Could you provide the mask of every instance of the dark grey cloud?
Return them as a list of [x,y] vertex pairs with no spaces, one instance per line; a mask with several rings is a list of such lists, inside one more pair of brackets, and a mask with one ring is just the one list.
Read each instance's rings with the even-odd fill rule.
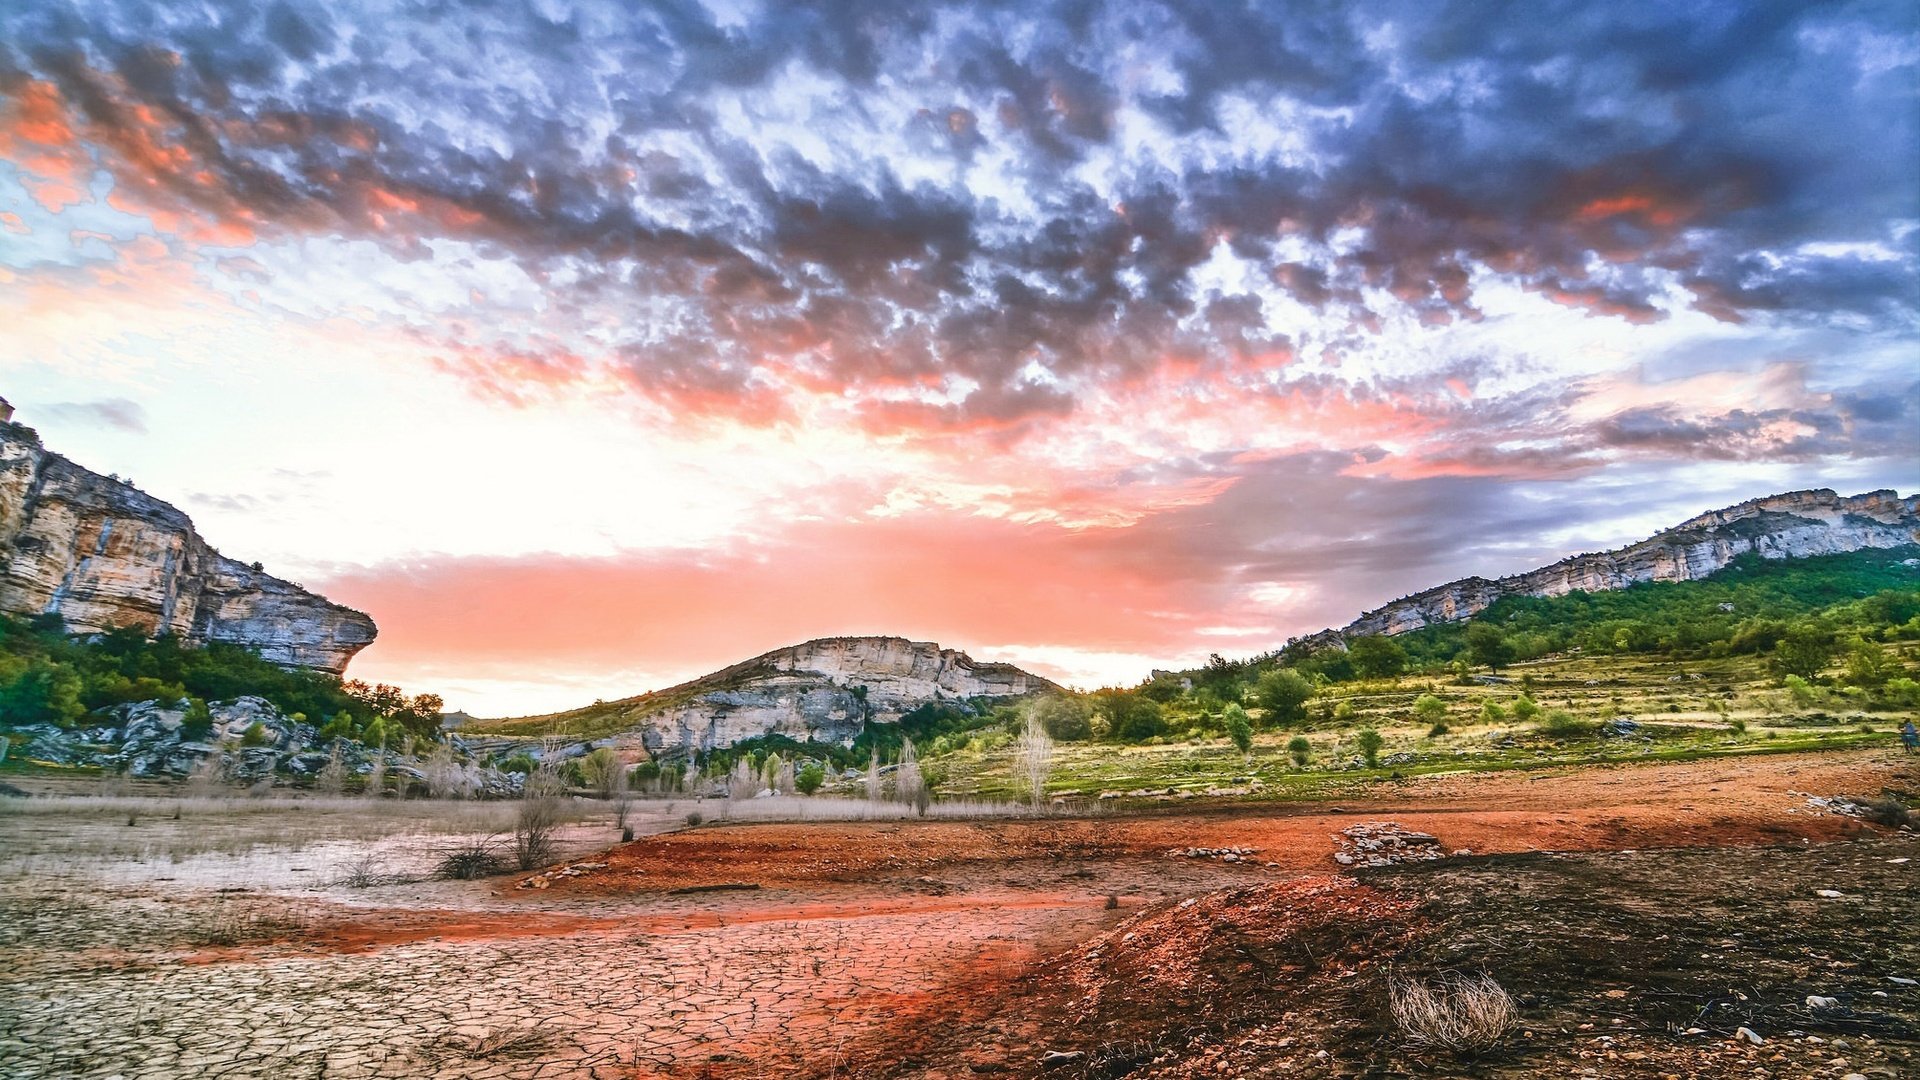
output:
[[[252,4],[27,3],[0,14],[0,95],[45,82],[138,197],[262,234],[317,232],[371,238],[412,259],[436,236],[469,240],[554,282],[558,312],[627,307],[654,313],[617,329],[615,349],[634,386],[701,409],[769,408],[769,363],[797,382],[865,390],[964,383],[974,396],[955,406],[876,410],[903,423],[1009,422],[1071,410],[1084,383],[1136,376],[1171,358],[1216,362],[1313,343],[1280,339],[1255,297],[1213,296],[1194,273],[1223,240],[1278,290],[1361,331],[1383,325],[1376,289],[1428,324],[1482,317],[1472,281],[1490,273],[1602,318],[1659,321],[1677,297],[1721,318],[1913,333],[1920,290],[1920,234],[1894,230],[1920,214],[1913,67],[1920,18],[1906,2],[1725,5],[1188,3],[774,4],[738,25],[691,1],[546,7],[425,5],[397,14],[286,0]],[[1293,156],[1245,156],[1232,101],[1261,114],[1283,107],[1304,145]],[[1653,417],[1626,417],[1601,437],[1618,446],[1673,442]],[[1146,117],[1165,153],[1128,157],[1124,116]],[[781,115],[809,87],[826,89],[805,116]],[[808,130],[828,142],[829,161],[795,150]],[[993,184],[967,172],[987,159],[1006,163]]]

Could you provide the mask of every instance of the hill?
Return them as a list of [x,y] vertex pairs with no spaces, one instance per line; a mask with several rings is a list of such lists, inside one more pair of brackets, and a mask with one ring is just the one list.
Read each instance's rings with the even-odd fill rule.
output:
[[1697,516],[1632,545],[1606,552],[1576,555],[1525,573],[1494,579],[1467,577],[1414,594],[1367,612],[1342,629],[1323,631],[1299,643],[1316,649],[1360,636],[1394,636],[1432,625],[1466,620],[1508,596],[1548,597],[1610,591],[1645,583],[1695,580],[1711,576],[1745,554],[1767,559],[1790,559],[1920,544],[1920,496],[1901,497],[1896,491],[1884,490],[1843,498],[1828,488],[1790,492],[1751,500]]
[[933,705],[964,706],[976,701],[1003,701],[1061,688],[1011,664],[978,662],[959,651],[896,637],[840,637],[818,639],[767,653],[667,689],[557,713],[529,717],[470,721],[463,730],[471,735],[563,735],[589,738],[617,735],[616,743],[642,746],[651,754],[670,756],[710,751],[770,735],[805,743],[849,745],[870,724],[894,724],[915,711]]

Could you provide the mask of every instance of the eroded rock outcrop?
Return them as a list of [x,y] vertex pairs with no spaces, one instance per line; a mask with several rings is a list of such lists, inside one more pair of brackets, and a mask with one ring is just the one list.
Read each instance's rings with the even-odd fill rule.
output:
[[1467,619],[1506,595],[1557,596],[1576,591],[1595,592],[1625,588],[1641,582],[1690,580],[1707,577],[1748,552],[1767,558],[1800,558],[1920,543],[1920,496],[1903,497],[1889,489],[1844,498],[1828,488],[1766,496],[1700,515],[1644,541],[1612,551],[1574,556],[1533,571],[1492,580],[1472,576],[1403,598],[1366,613],[1343,629],[1325,631],[1306,640],[1312,645],[1333,644],[1354,636],[1400,634],[1434,624]]
[[224,641],[253,648],[270,661],[339,673],[377,634],[372,618],[218,553],[198,535],[184,512],[115,478],[99,475],[45,449],[30,428],[0,421],[0,610],[17,615],[60,614],[72,631],[86,632],[133,625],[151,634],[170,633],[193,645]]
[[[866,722],[889,723],[926,704],[1012,699],[1060,687],[1010,664],[977,662],[961,651],[895,637],[845,637],[821,639],[769,652],[688,683],[641,696],[531,720],[550,731],[576,731],[618,724],[624,733],[603,741],[609,745],[642,746],[655,755],[670,756],[725,746],[761,735],[780,734],[801,741],[850,743]],[[525,721],[480,724],[481,729],[514,730]]]

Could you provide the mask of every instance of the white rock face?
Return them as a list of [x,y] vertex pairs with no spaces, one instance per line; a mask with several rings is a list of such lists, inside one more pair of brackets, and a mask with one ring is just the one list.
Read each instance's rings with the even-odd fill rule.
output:
[[123,482],[93,472],[43,448],[31,429],[0,421],[0,610],[17,615],[61,614],[69,629],[83,633],[134,625],[151,634],[170,633],[193,645],[224,641],[251,647],[273,662],[341,673],[354,654],[372,642],[377,631],[371,618],[219,554],[196,533],[189,518],[178,509]]
[[1619,589],[1642,582],[1691,580],[1709,576],[1746,552],[1772,559],[1809,557],[1920,543],[1920,496],[1902,497],[1890,489],[1843,498],[1827,488],[1769,496],[1702,514],[1645,541],[1610,552],[1578,555],[1527,573],[1498,579],[1466,578],[1395,601],[1367,613],[1346,627],[1311,636],[1310,645],[1329,645],[1356,636],[1397,634],[1471,617],[1505,595],[1552,597],[1575,591],[1595,592]]
[[962,652],[895,637],[826,638],[776,650],[678,687],[630,700],[629,708],[636,725],[619,743],[638,744],[655,753],[709,750],[765,734],[780,734],[802,741],[850,743],[867,721],[890,723],[924,704],[981,698],[1004,699],[1060,689],[1056,684],[1008,664],[976,662]]

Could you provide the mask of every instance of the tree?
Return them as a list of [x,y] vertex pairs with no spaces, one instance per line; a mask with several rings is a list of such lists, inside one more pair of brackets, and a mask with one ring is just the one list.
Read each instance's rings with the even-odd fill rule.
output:
[[1407,661],[1405,649],[1398,643],[1387,637],[1370,635],[1353,638],[1348,644],[1348,653],[1355,670],[1362,678],[1387,678],[1397,674],[1405,668]]
[[1029,710],[1051,738],[1061,741],[1084,741],[1092,736],[1092,709],[1085,699],[1076,696],[1048,695],[1033,702]]
[[1228,704],[1222,714],[1226,734],[1238,750],[1244,754],[1250,752],[1252,745],[1252,727],[1248,715],[1242,707],[1236,704]]
[[1416,717],[1420,722],[1430,725],[1440,723],[1448,712],[1445,700],[1433,694],[1427,693],[1419,696],[1413,704],[1413,710]]
[[1497,702],[1490,699],[1482,705],[1481,716],[1482,722],[1490,725],[1503,723],[1506,719],[1506,712]]
[[1036,809],[1041,806],[1045,797],[1045,786],[1051,770],[1052,742],[1045,729],[1030,711],[1016,749],[1016,772]]
[[1380,750],[1384,747],[1384,740],[1377,730],[1370,728],[1363,728],[1355,733],[1355,744],[1368,767],[1377,767]]
[[1898,668],[1890,661],[1886,652],[1878,645],[1861,638],[1855,638],[1848,647],[1845,664],[1845,680],[1848,684],[1869,689],[1876,689],[1883,686],[1898,673]]
[[1774,670],[1779,676],[1796,675],[1809,680],[1817,677],[1831,660],[1834,649],[1831,633],[1815,624],[1802,623],[1793,627],[1775,647],[1771,664]]
[[796,773],[795,784],[796,788],[801,794],[810,796],[816,793],[825,782],[825,768],[818,762],[809,762]]
[[1097,696],[1096,709],[1106,718],[1109,732],[1114,739],[1125,742],[1138,742],[1161,735],[1164,730],[1163,714],[1159,704],[1143,697],[1122,691],[1114,691]]
[[1303,735],[1295,735],[1288,742],[1286,748],[1289,755],[1296,766],[1304,768],[1309,762],[1311,757],[1311,742]]
[[1528,722],[1540,712],[1540,706],[1529,696],[1522,694],[1513,702],[1512,709],[1513,717],[1519,722],[1524,723]]
[[1306,718],[1306,705],[1315,693],[1314,685],[1298,672],[1288,668],[1275,668],[1262,674],[1256,684],[1256,698],[1266,712],[1266,720],[1271,725],[1287,725],[1300,722]]

